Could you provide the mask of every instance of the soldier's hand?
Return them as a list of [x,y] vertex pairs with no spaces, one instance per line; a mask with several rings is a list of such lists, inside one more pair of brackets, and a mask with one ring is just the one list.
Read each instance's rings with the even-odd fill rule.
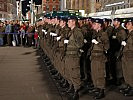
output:
[[57,36],[57,41],[59,41],[61,37],[60,35],[58,38]]
[[88,40],[84,39],[84,43],[87,43],[87,41]]
[[69,40],[64,40],[64,44],[68,44]]
[[122,40],[121,45],[126,46],[126,42],[124,40],[123,42]]
[[100,42],[96,41],[96,39],[92,39],[92,43],[97,44]]
[[52,32],[52,36],[57,36],[57,34],[53,33]]
[[42,32],[45,32],[47,30],[42,29]]
[[45,36],[47,33],[48,32],[45,32]]
[[82,54],[84,52],[81,48],[80,51]]

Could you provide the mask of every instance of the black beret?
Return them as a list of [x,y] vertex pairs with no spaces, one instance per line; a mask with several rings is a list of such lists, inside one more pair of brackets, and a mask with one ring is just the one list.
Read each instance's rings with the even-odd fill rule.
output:
[[113,21],[115,21],[122,22],[121,18],[114,18]]
[[94,19],[95,18],[90,17],[88,17],[88,21],[92,21],[93,23]]
[[103,24],[103,20],[101,19],[97,19],[99,18],[95,19],[94,20],[95,23]]
[[127,22],[133,22],[133,18],[129,18],[128,17]]
[[75,20],[79,19],[75,16],[70,16],[69,15],[68,20],[74,19]]
[[103,22],[109,22],[109,19],[105,18],[104,17]]
[[66,21],[67,22],[68,21],[68,17],[64,16],[62,16],[61,15],[60,20]]
[[84,20],[84,17],[78,17],[78,20]]

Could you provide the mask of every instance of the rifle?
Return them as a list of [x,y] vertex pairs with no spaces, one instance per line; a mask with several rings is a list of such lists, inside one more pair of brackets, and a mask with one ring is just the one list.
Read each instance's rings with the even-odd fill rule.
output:
[[[121,45],[120,49],[117,55],[116,56],[117,61],[118,60],[122,57],[123,53],[124,47],[125,46]],[[130,33],[125,40],[126,43],[129,37],[130,37],[131,33]]]
[[124,47],[125,46],[121,45],[120,49],[116,56],[117,61],[118,60],[122,57]]

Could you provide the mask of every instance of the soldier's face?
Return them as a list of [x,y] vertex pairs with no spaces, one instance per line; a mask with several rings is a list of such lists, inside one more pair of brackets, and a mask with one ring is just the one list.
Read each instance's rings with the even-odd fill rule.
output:
[[92,26],[92,27],[94,30],[98,30],[100,26],[100,25],[101,24],[97,23],[94,22]]
[[117,21],[113,21],[113,25],[116,26],[117,26],[121,23]]
[[60,26],[63,26],[63,20],[60,21]]
[[68,20],[68,27],[70,27],[70,28],[74,26],[74,21],[72,20]]
[[126,25],[126,27],[128,30],[132,30],[133,28],[132,22],[128,22]]

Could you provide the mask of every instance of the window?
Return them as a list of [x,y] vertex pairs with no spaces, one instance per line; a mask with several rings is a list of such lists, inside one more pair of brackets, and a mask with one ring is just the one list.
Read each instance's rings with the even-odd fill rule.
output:
[[56,7],[54,5],[53,7],[53,11],[56,11]]
[[4,9],[4,4],[2,3],[0,3],[0,8],[3,9]]
[[49,10],[49,6],[46,6],[46,10],[48,11]]
[[0,14],[0,18],[2,18],[2,14]]
[[100,2],[98,1],[100,0],[96,0],[96,3]]

